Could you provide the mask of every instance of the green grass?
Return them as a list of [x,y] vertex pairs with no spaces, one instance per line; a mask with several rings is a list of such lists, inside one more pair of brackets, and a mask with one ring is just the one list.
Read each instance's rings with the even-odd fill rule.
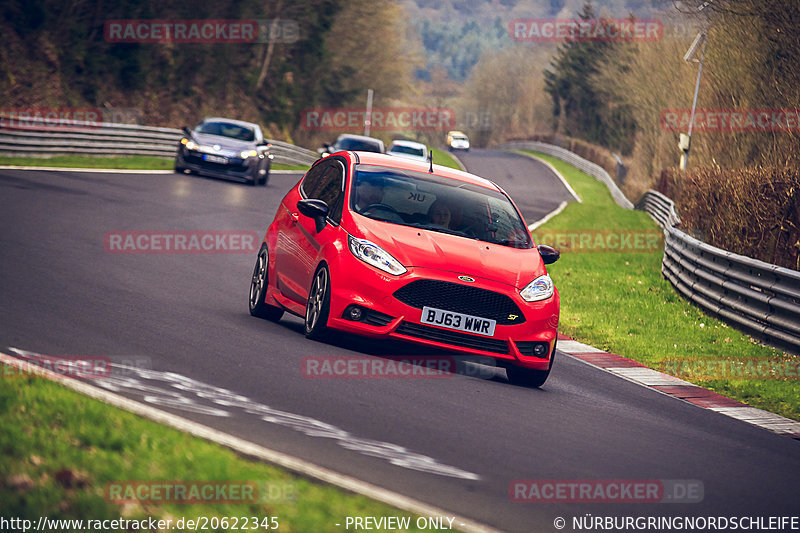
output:
[[[206,517],[277,516],[281,532],[342,531],[345,516],[413,516],[372,500],[294,475],[277,467],[244,459],[227,449],[155,423],[89,398],[41,378],[19,377],[0,379],[0,516],[37,520],[41,516],[52,518],[98,519],[191,518]],[[161,502],[114,503],[105,498],[105,484],[134,480],[169,481],[250,481],[282,491],[284,497],[256,503],[165,504]],[[73,472],[73,484],[64,481],[64,471]]]
[[65,156],[55,156],[47,158],[0,156],[0,165],[58,167],[85,168],[134,169],[161,170],[173,169],[174,159],[145,156],[103,157],[72,155]]
[[[560,261],[547,267],[561,294],[561,312],[560,331],[568,336],[610,352],[622,355],[722,394],[796,420],[800,420],[800,397],[797,378],[745,379],[719,379],[727,377],[717,372],[705,372],[696,364],[714,361],[742,362],[767,360],[797,363],[798,358],[758,343],[748,336],[712,317],[681,297],[661,273],[662,247],[656,252],[572,252],[564,248]],[[577,230],[619,230],[646,232],[660,229],[645,212],[618,208],[604,184],[555,158],[537,152],[535,155],[553,164],[573,187],[584,203],[570,203],[564,211],[533,232],[535,237]]]
[[[18,157],[0,156],[0,165],[49,167],[82,168],[131,169],[154,170],[171,170],[174,165],[174,158],[166,158],[143,156],[101,157],[78,155],[56,156],[48,158]],[[305,171],[310,167],[306,165],[296,165],[273,163],[270,169],[279,170],[292,170]]]
[[461,168],[449,153],[449,152],[435,148],[429,148],[433,153],[434,163],[440,165],[461,170]]

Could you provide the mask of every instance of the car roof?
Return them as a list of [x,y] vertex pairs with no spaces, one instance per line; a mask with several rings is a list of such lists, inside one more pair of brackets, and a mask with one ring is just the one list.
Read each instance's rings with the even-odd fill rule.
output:
[[359,140],[364,141],[369,141],[384,144],[381,140],[376,138],[367,136],[354,134],[342,134],[337,137],[337,141],[347,138]]
[[227,122],[233,124],[246,127],[255,128],[261,128],[257,124],[249,122],[238,120],[221,117],[206,117],[202,119],[202,122],[213,121]]
[[[372,165],[428,173],[430,167],[427,161],[416,160],[408,158],[401,158],[394,156],[369,152],[358,152],[357,155],[359,164]],[[504,192],[495,183],[490,180],[463,171],[440,165],[434,164],[434,175],[458,180],[463,182],[480,186],[497,191]]]
[[392,141],[392,145],[405,146],[412,148],[421,149],[427,149],[427,146],[425,144],[413,141],[399,140]]

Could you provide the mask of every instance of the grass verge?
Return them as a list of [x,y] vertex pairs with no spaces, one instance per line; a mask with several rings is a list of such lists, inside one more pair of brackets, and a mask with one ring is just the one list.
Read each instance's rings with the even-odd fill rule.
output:
[[461,170],[461,168],[453,157],[446,151],[440,149],[434,148],[429,148],[433,153],[434,163],[456,169]]
[[548,269],[561,295],[561,312],[560,331],[568,336],[610,352],[626,356],[648,366],[746,403],[800,421],[800,396],[798,392],[797,357],[760,344],[747,335],[706,314],[702,310],[681,297],[661,273],[662,245],[655,251],[610,252],[599,246],[582,253],[563,246],[571,246],[586,234],[593,244],[600,234],[604,240],[611,234],[648,236],[661,230],[645,212],[622,209],[615,204],[607,188],[600,182],[562,161],[544,154],[529,152],[553,164],[581,197],[582,203],[570,203],[564,211],[533,232],[539,244],[561,237],[562,258]]
[[[0,165],[77,168],[137,169],[146,170],[168,170],[174,168],[174,160],[170,158],[143,156],[102,157],[75,155],[69,155],[44,158],[0,156]],[[279,170],[291,170],[306,171],[310,166],[273,163],[270,169]]]
[[[13,379],[0,379],[0,418],[3,430],[0,434],[0,517],[32,520],[35,526],[39,518],[109,520],[120,518],[131,520],[153,519],[196,519],[200,517],[276,517],[281,532],[341,531],[346,516],[409,516],[413,527],[416,520],[412,515],[366,498],[297,476],[274,466],[244,459],[230,450],[147,420],[87,397],[39,377],[17,377]],[[185,504],[140,501],[121,503],[108,500],[112,484],[134,481],[227,481],[256,483],[255,495],[265,499],[255,503],[209,502]],[[233,530],[231,520],[227,527],[210,528],[209,532]],[[61,531],[82,529],[74,526]]]

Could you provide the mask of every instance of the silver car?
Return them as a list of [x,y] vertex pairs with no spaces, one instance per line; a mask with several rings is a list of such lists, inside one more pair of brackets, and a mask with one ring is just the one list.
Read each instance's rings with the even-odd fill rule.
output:
[[191,132],[187,127],[183,128],[184,135],[179,142],[175,162],[175,171],[181,173],[188,171],[219,178],[234,179],[256,185],[267,185],[272,157],[270,153],[270,145],[266,141],[259,126],[253,123],[217,117],[204,118]]

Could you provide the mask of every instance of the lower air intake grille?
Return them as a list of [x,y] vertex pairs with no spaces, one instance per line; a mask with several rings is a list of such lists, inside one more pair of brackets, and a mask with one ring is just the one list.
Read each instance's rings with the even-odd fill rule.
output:
[[425,325],[411,323],[403,321],[397,329],[396,333],[412,337],[434,341],[450,345],[496,353],[507,354],[509,353],[508,345],[506,341],[448,330]]

